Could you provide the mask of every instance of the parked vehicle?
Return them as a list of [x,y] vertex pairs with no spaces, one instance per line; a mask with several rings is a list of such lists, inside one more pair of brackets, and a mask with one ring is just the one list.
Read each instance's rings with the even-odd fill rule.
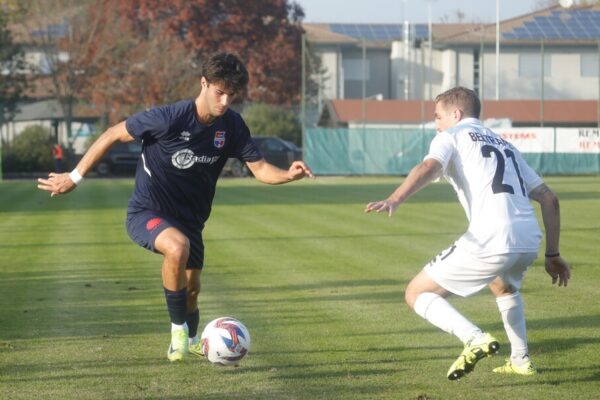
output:
[[107,153],[95,167],[95,171],[101,176],[116,175],[133,175],[135,171],[141,152],[142,145],[137,142],[129,142],[127,143],[117,143],[112,146]]
[[[278,137],[262,136],[253,136],[254,141],[263,155],[266,161],[282,169],[287,169],[294,161],[302,159],[302,150],[293,143]],[[230,158],[225,165],[222,173],[238,177],[243,177],[250,176],[251,172],[247,168],[246,164],[235,158]]]

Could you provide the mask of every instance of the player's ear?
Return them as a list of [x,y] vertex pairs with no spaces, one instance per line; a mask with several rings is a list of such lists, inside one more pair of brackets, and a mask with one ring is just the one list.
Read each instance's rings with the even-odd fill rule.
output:
[[202,78],[201,76],[201,88],[203,88],[208,87],[208,83],[207,79],[203,76]]
[[462,120],[464,116],[464,112],[461,110],[457,108],[453,110],[453,116],[456,121],[458,121]]

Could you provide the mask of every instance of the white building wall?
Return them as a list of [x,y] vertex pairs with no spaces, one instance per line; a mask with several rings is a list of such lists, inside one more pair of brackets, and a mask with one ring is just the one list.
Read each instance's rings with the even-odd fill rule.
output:
[[339,54],[337,48],[327,48],[319,51],[321,59],[322,65],[326,70],[323,82],[323,98],[332,99],[338,98],[339,94],[338,85],[339,87],[339,72],[338,68],[339,60]]
[[456,51],[448,49],[440,52],[440,59],[441,65],[439,66],[442,74],[442,78],[438,93],[442,92],[456,86],[457,76],[457,72],[456,70],[457,66],[455,61],[456,59]]
[[457,85],[462,86],[469,88],[474,88],[474,58],[472,49],[464,49],[457,52],[457,69],[458,73],[457,80]]

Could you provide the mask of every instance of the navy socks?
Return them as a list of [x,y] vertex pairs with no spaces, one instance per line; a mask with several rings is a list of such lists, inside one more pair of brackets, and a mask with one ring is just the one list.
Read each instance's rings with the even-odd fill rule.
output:
[[173,324],[180,325],[184,324],[186,322],[187,312],[187,288],[184,288],[178,291],[172,291],[164,288],[165,296],[170,319]]

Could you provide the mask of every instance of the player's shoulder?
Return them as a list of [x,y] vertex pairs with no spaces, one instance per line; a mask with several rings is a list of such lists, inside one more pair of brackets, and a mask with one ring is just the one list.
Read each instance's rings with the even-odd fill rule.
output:
[[224,112],[223,119],[229,122],[234,122],[236,123],[243,122],[243,118],[242,115],[238,112],[230,108],[229,107],[225,113]]
[[167,114],[174,118],[179,117],[183,115],[188,115],[191,113],[195,115],[195,104],[194,99],[187,99],[181,100],[176,102],[167,104],[159,107],[161,109]]
[[247,126],[241,114],[233,109],[229,108],[225,113],[222,118],[225,125],[230,129],[232,129],[237,132],[242,131],[248,130]]

